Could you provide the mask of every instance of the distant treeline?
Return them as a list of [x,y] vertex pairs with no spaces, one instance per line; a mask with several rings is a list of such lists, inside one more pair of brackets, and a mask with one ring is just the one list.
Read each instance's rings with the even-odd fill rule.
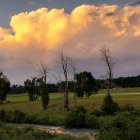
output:
[[[113,80],[112,83],[113,81],[113,86],[111,87],[120,87],[124,88],[131,87],[140,87],[140,75],[136,76],[128,77],[121,77],[113,79]],[[99,88],[104,88],[104,86],[105,80],[98,79],[97,81],[96,79]]]
[[[121,77],[113,79],[113,83],[112,88],[115,87],[120,87],[124,88],[129,87],[140,87],[140,75],[136,76],[128,77]],[[54,84],[53,83],[51,84],[47,84],[47,85],[48,89],[47,87],[49,93],[59,92],[63,92],[64,90],[64,81]],[[10,92],[8,93],[11,94],[17,94],[24,93],[25,91],[24,86],[18,85],[13,85],[11,88]],[[104,85],[105,81],[106,80],[100,79],[96,79],[96,83],[97,83],[99,89],[102,89],[106,87]],[[74,85],[73,81],[69,81],[69,91],[72,92],[73,92],[74,86]]]

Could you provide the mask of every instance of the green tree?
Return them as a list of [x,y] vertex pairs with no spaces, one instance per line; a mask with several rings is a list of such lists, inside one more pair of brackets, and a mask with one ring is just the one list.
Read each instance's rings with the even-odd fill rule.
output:
[[105,112],[105,113],[111,115],[109,114],[113,114],[119,110],[119,104],[118,103],[113,101],[112,97],[109,93],[109,95],[105,95],[107,96],[105,97],[103,103],[101,107],[101,110]]
[[10,83],[7,77],[5,75],[4,76],[2,72],[0,72],[0,104],[4,102],[6,99],[8,92],[10,89]]
[[29,97],[30,102],[31,101],[35,101],[38,97],[39,96],[41,96],[42,106],[44,110],[47,109],[49,102],[49,96],[48,92],[47,85],[43,78],[34,78],[31,80],[27,79],[24,83],[25,88],[28,93]]
[[94,78],[90,72],[87,72],[86,71],[76,74],[76,92],[78,97],[83,97],[85,95],[87,99],[91,94],[96,93],[98,92],[98,90],[95,79]]
[[47,88],[47,84],[42,80],[40,80],[39,85],[40,92],[42,104],[43,110],[47,109],[49,102],[49,94]]
[[37,98],[39,94],[39,92],[38,85],[39,87],[38,83],[38,79],[36,78],[34,78],[30,80],[28,79],[24,82],[24,86],[27,92],[28,92],[30,102],[31,101],[35,101]]

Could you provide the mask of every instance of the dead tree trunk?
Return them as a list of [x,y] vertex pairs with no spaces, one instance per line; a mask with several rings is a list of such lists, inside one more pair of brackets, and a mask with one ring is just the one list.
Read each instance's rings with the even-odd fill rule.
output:
[[68,89],[68,72],[69,66],[70,58],[64,55],[63,52],[60,54],[60,63],[64,76],[65,83],[64,92],[64,109],[68,110],[69,108],[68,93],[69,92]]
[[114,70],[114,65],[115,63],[113,58],[110,53],[110,50],[104,47],[103,46],[100,50],[101,54],[101,59],[106,65],[107,69],[106,80],[106,86],[108,96],[110,93],[110,89],[112,85],[112,82]]

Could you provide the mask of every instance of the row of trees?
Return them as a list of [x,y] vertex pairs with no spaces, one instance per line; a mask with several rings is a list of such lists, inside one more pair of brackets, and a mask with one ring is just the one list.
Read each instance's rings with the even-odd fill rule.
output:
[[[112,87],[110,88],[119,87],[125,88],[128,87],[140,87],[140,75],[137,76],[128,77],[124,77],[114,78],[112,80]],[[52,83],[47,83],[47,89],[49,93],[62,92],[64,91],[64,85],[65,81],[60,81],[62,82]],[[10,88],[10,92],[9,90],[8,94],[20,94],[25,93],[25,89],[24,86],[18,85],[12,85]],[[105,81],[107,80],[99,79],[95,79],[96,84],[99,90],[100,89],[104,89],[105,87]],[[75,91],[74,90],[74,81],[68,81],[68,90],[71,92]]]
[[[64,109],[68,110],[69,108],[69,80],[69,75],[71,75],[72,75],[73,83],[74,99],[75,105],[76,107],[76,96],[83,97],[84,95],[88,98],[92,93],[97,93],[98,90],[97,85],[94,78],[90,72],[82,72],[77,74],[76,61],[71,58],[67,56],[62,52],[59,57],[59,66],[63,75],[63,82],[64,92],[63,90],[64,98]],[[29,95],[29,99],[32,101],[36,100],[39,97],[37,96],[41,96],[43,109],[46,109],[48,105],[49,101],[49,97],[47,83],[48,73],[49,71],[47,63],[42,63],[41,61],[40,66],[40,70],[41,76],[38,78],[27,79],[24,84],[25,84],[25,88],[27,91]],[[110,51],[104,47],[100,49],[101,54],[101,58],[106,65],[107,68],[107,72],[105,76],[106,80],[105,83],[107,91],[107,95],[109,95],[112,84],[114,65],[115,64],[114,61],[113,57],[111,57]],[[2,87],[4,83],[5,84],[3,89],[3,87],[0,88],[0,92],[4,91],[6,93],[7,90],[8,92],[8,85],[10,88],[10,84],[7,78],[1,74],[1,85]],[[61,82],[59,83],[62,83],[62,81],[60,80]],[[2,96],[1,99],[2,101]]]
[[[76,107],[76,97],[82,97],[85,95],[87,99],[92,93],[97,93],[98,90],[96,82],[94,78],[90,72],[85,72],[77,73],[76,62],[76,61],[71,58],[67,56],[62,52],[59,57],[59,66],[63,75],[63,89],[64,99],[63,97],[64,103],[64,109],[67,110],[69,109],[69,79],[70,71],[72,76],[73,82],[74,102]],[[29,79],[25,81],[25,87],[29,94],[30,101],[31,100],[36,100],[38,95],[40,95],[42,99],[42,104],[45,105],[43,108],[46,109],[48,105],[49,97],[47,89],[47,82],[48,70],[48,66],[46,63],[42,63],[40,64],[41,78],[34,78],[31,80],[29,80]],[[101,58],[106,65],[107,66],[106,81],[106,85],[107,93],[109,96],[109,90],[111,86],[112,82],[113,75],[114,61],[110,54],[110,53],[109,49],[103,48],[100,50],[101,54]],[[62,84],[61,78],[59,77],[60,83]]]

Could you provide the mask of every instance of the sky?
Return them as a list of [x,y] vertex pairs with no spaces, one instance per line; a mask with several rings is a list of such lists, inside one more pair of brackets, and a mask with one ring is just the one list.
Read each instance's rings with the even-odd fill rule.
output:
[[100,48],[105,47],[109,49],[115,61],[115,70],[114,75],[115,77],[140,75],[140,67],[140,16],[140,1],[130,0],[54,0],[5,0],[0,2],[0,69],[9,79],[12,84],[23,84],[26,79],[39,75],[39,64],[41,60],[48,63],[50,71],[50,76],[49,81],[54,83],[53,75],[58,74],[58,60],[60,52],[64,51],[64,53],[77,61],[78,72],[86,70],[91,72],[95,78],[100,78],[106,73],[106,68],[104,64],[100,59]]

